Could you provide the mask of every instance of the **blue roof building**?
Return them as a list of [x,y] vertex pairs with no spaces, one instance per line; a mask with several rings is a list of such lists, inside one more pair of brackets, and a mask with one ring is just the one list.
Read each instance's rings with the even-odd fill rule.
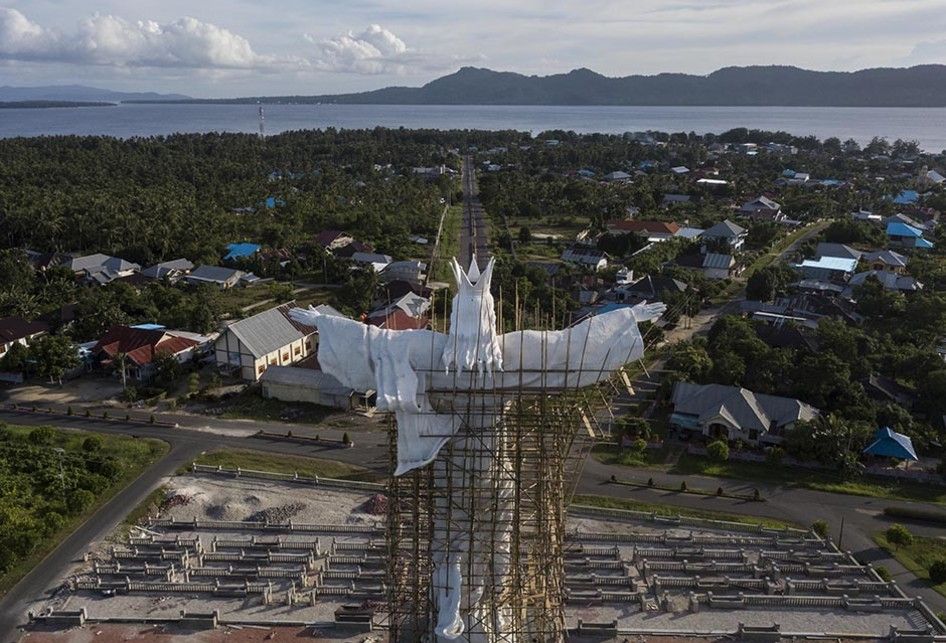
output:
[[264,204],[267,209],[273,209],[278,206],[285,206],[285,200],[271,196],[266,198]]
[[888,427],[881,427],[876,431],[874,442],[864,449],[863,453],[874,456],[892,458],[902,460],[919,461],[913,446],[911,438],[905,435],[895,432]]
[[893,199],[893,203],[900,205],[908,205],[917,203],[919,199],[919,193],[914,190],[903,190]]
[[224,256],[224,260],[235,260],[250,257],[257,253],[261,249],[261,245],[250,243],[232,243],[227,245],[228,254]]
[[929,249],[933,248],[933,243],[923,238],[923,231],[911,225],[898,221],[891,221],[887,224],[886,233],[890,240],[905,248]]

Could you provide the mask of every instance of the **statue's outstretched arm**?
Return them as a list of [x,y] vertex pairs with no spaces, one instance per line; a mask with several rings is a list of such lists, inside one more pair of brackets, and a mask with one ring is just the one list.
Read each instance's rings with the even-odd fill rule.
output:
[[654,321],[658,319],[665,313],[667,306],[662,302],[647,303],[646,302],[635,305],[632,310],[635,320],[639,323],[646,321]]

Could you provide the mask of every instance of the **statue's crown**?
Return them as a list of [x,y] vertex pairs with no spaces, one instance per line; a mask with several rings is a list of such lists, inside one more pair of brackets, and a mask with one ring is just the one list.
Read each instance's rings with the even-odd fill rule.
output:
[[457,285],[459,291],[473,290],[483,292],[489,292],[495,259],[491,257],[482,273],[479,268],[475,254],[474,253],[468,271],[464,271],[462,267],[457,260],[453,257],[451,265]]

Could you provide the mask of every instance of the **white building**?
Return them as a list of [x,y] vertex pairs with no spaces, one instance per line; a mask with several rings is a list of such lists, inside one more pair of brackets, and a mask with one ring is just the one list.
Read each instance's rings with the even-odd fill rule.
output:
[[[254,382],[272,365],[288,365],[299,361],[316,351],[317,345],[316,328],[302,324],[291,319],[288,313],[294,304],[289,303],[267,310],[230,324],[215,342],[215,357],[219,368],[236,373],[245,381]],[[339,312],[329,306],[319,306],[321,313],[342,316]]]

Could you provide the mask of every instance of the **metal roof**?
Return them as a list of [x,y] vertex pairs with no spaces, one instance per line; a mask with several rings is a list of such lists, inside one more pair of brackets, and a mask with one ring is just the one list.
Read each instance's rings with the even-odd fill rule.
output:
[[284,305],[263,311],[245,319],[235,322],[229,326],[227,330],[233,333],[251,353],[256,359],[278,350],[296,341],[316,332],[317,328],[301,324],[289,318],[288,313],[290,305]]
[[875,439],[863,452],[870,455],[906,460],[918,461],[919,459],[912,444],[911,438],[905,435],[895,432],[888,427],[880,427],[875,434]]
[[825,256],[815,260],[807,259],[797,266],[803,269],[808,268],[846,272],[852,272],[856,269],[857,263],[857,259],[832,256]]
[[782,426],[801,420],[811,420],[819,414],[818,410],[796,399],[777,396],[758,394],[743,388],[716,384],[702,385],[685,382],[677,382],[674,387],[671,400],[674,406],[674,413],[680,413],[698,417],[702,422],[718,416],[724,417],[735,425],[744,429],[756,429],[764,433],[774,426]]
[[702,233],[704,238],[712,238],[716,237],[729,238],[736,237],[746,232],[746,229],[727,219],[714,225]]

